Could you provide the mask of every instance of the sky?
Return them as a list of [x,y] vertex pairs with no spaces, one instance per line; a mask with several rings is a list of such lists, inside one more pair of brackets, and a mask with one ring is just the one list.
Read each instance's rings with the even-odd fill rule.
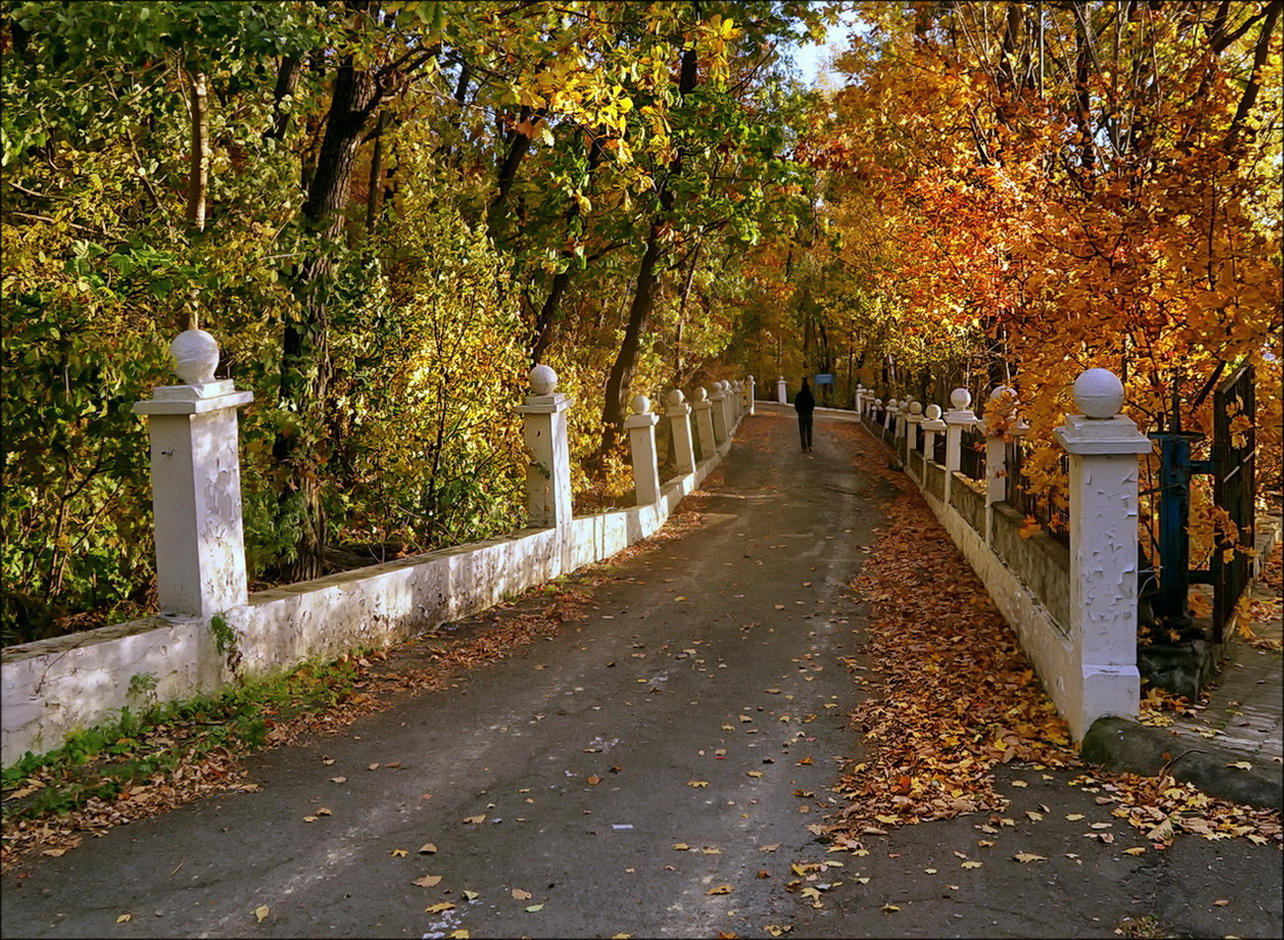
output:
[[835,51],[830,46],[844,47],[846,43],[849,29],[856,15],[851,12],[846,12],[841,15],[842,23],[830,29],[827,40],[818,44],[809,44],[794,50],[794,58],[802,74],[802,78],[805,84],[812,85],[816,83],[822,62],[831,58]]

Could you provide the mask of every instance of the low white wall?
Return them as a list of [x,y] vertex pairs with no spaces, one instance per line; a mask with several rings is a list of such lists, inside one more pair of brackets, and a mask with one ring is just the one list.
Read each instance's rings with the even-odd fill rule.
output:
[[[247,604],[225,612],[226,621],[237,633],[243,676],[263,675],[313,659],[332,659],[354,648],[383,646],[491,607],[500,600],[585,565],[601,561],[657,531],[684,496],[696,489],[730,450],[727,443],[693,472],[664,482],[658,503],[573,519],[567,529],[525,529],[506,536],[341,573],[251,595]],[[0,759],[6,768],[28,752],[41,753],[60,747],[72,732],[111,720],[125,706],[139,711],[152,698],[167,701],[216,692],[234,679],[218,648],[208,619],[177,621],[156,617],[8,648],[3,652],[2,737]],[[153,693],[130,687],[134,676],[150,676],[156,683]]]

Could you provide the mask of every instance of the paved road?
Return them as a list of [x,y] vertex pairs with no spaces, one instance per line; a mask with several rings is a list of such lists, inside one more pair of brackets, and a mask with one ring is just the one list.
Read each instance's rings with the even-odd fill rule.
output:
[[[814,453],[801,453],[791,418],[761,415],[746,420],[722,474],[683,506],[701,519],[609,568],[582,619],[494,664],[463,673],[453,689],[416,695],[333,736],[264,753],[250,763],[262,791],[203,801],[114,831],[59,858],[42,859],[21,881],[6,877],[0,928],[6,938],[90,936],[443,937],[462,929],[474,937],[763,937],[791,928],[794,936],[1113,936],[1126,917],[1162,916],[1171,929],[1197,935],[1275,936],[1280,928],[1278,849],[1182,838],[1169,852],[1134,858],[1120,851],[1141,837],[1123,832],[1111,847],[1083,838],[1086,825],[1111,819],[1106,808],[1062,777],[1012,765],[999,771],[1019,822],[986,839],[975,816],[871,838],[867,857],[829,852],[812,829],[832,803],[840,759],[860,758],[860,741],[845,719],[861,693],[841,658],[859,656],[865,639],[859,608],[846,592],[891,491],[851,467],[855,427],[820,416]],[[843,861],[814,882],[820,901],[786,890],[793,864]],[[1009,861],[1016,851],[1037,852],[1048,860],[1031,866]],[[1022,813],[1043,803],[1048,820],[1034,827]],[[956,851],[987,863],[963,870]]]

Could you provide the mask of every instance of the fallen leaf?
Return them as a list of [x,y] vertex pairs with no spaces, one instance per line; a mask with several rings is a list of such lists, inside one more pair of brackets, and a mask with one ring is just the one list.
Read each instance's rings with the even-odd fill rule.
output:
[[1134,856],[1140,856],[1146,852],[1146,847],[1135,847],[1133,848],[1125,849],[1123,853]]
[[891,904],[885,904],[880,910],[885,913],[893,913],[901,911],[898,906]]
[[332,816],[333,814],[329,808],[321,807],[316,810],[316,816]]
[[777,850],[782,843],[773,843],[775,844],[764,845],[759,847],[758,850],[761,852],[773,852]]
[[695,780],[687,781],[687,785],[694,788],[706,788],[710,785],[708,781]]
[[466,817],[462,820],[464,824],[480,824],[484,822],[486,818],[485,813]]
[[690,850],[690,845],[683,842],[673,843],[672,848],[675,850],[682,851],[686,851]]
[[455,904],[452,902],[440,902],[425,908],[425,913],[435,914],[455,909]]
[[123,913],[116,918],[116,923],[123,923],[128,922],[132,920],[132,914],[128,913]]
[[418,851],[419,854],[436,854],[438,850],[435,844],[429,842],[420,847]]
[[530,899],[533,895],[531,893],[514,887],[511,891],[511,895],[513,899],[521,901]]
[[401,849],[394,849],[389,853],[393,857],[407,857],[408,855],[407,850]]
[[1221,899],[1213,901],[1213,905],[1221,907],[1228,906],[1230,902],[1228,899]]
[[311,823],[317,821],[318,817],[314,815],[303,816],[303,821],[306,823]]
[[1028,783],[1023,780],[1012,780],[1011,785],[1015,787],[1024,788],[1028,787]]
[[1226,766],[1244,770],[1248,770],[1252,768],[1251,762],[1247,761],[1237,761],[1235,762],[1227,763]]
[[598,785],[603,779],[599,776],[595,775],[591,775],[586,778],[587,783],[592,786]]
[[525,911],[529,913],[535,913],[541,911],[545,905],[542,902],[541,904],[531,905],[526,907]]
[[471,935],[469,929],[465,928],[460,928],[451,932],[448,936],[449,940],[470,940]]
[[979,861],[968,861],[961,863],[961,867],[965,869],[974,869],[982,867],[983,863]]
[[759,771],[747,771],[745,775],[756,778],[760,778],[764,775]]
[[254,910],[254,915],[258,923],[262,922],[270,915],[270,907],[266,905],[261,905]]
[[42,855],[53,857],[60,857],[65,854],[68,849],[64,848],[53,848],[51,849],[47,849],[41,852]]
[[411,882],[412,884],[423,887],[432,887],[437,885],[443,880],[443,876],[437,875],[426,875]]
[[1065,818],[1069,821],[1076,821],[1080,820],[1084,818],[1083,814],[1074,813],[1070,814],[1067,814]]
[[336,777],[330,778],[331,782],[338,784],[345,783],[347,778],[344,776],[338,776]]
[[713,887],[706,891],[706,895],[725,895],[731,893],[734,889],[732,885],[728,884],[722,884]]
[[1028,863],[1043,860],[1047,860],[1046,857],[1032,853],[1024,852],[1014,854],[1013,858],[1021,863]]

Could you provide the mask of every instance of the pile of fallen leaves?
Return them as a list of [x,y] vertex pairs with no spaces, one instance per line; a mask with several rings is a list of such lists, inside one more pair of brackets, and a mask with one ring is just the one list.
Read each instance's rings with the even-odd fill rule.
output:
[[[869,605],[867,652],[874,676],[863,679],[867,699],[852,716],[869,749],[863,760],[847,768],[837,789],[849,802],[829,828],[837,843],[857,846],[863,834],[884,834],[893,827],[977,812],[1003,810],[1009,802],[994,789],[993,768],[1015,760],[1044,769],[1082,769],[1067,728],[984,587],[936,519],[911,480],[888,467],[888,451],[863,430],[850,425],[856,467],[895,486],[900,496],[852,587]],[[1164,774],[1155,778],[1100,773],[1076,777],[1074,785],[1107,789],[1118,815],[1162,845],[1184,830],[1213,839],[1244,835],[1256,842],[1281,842],[1280,814],[1215,799]],[[1155,711],[1187,705],[1159,696],[1149,703]]]

